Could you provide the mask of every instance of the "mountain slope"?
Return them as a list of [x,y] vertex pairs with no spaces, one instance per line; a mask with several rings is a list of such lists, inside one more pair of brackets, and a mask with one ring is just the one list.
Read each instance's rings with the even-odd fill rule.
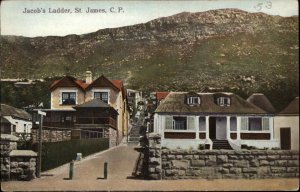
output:
[[93,33],[82,35],[70,35],[63,37],[52,37],[54,36],[32,38],[11,36],[1,36],[1,78],[39,78],[59,76],[67,74],[82,78],[85,70],[91,70],[95,76],[103,74],[110,78],[116,78],[125,80],[129,87],[144,90],[159,90],[163,91],[172,90],[194,90],[201,91],[224,90],[231,90],[245,94],[257,91],[276,90],[281,89],[282,94],[288,90],[290,96],[298,95],[299,37],[298,17],[288,17],[272,16],[261,13],[250,13],[236,9],[222,9],[195,13],[186,12],[171,16],[157,19],[143,24],[111,29],[104,29]]

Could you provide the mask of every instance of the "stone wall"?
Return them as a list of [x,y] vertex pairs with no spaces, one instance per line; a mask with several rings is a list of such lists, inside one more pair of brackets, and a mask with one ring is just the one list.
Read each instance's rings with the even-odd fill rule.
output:
[[30,150],[14,150],[10,152],[10,180],[30,180],[35,178],[36,176],[36,160],[37,154],[34,152]]
[[150,133],[149,138],[149,146],[147,151],[149,154],[147,155],[148,161],[148,178],[157,180],[162,179],[162,175],[161,158],[161,138],[159,134],[156,134]]
[[1,179],[2,181],[11,180],[30,180],[34,178],[35,178],[36,164],[36,153],[30,150],[17,150],[17,144],[18,138],[12,135],[2,134],[1,135],[1,140],[0,144],[1,148]]
[[17,149],[17,144],[18,138],[15,136],[7,134],[1,134],[0,146],[1,150],[1,158],[0,156],[1,164],[1,180],[9,180],[10,178],[10,152]]
[[149,161],[148,168],[148,175],[150,179],[230,179],[238,179],[245,178],[249,179],[262,178],[299,178],[299,151],[279,150],[209,150],[200,150],[172,149],[162,148],[161,145],[160,135],[151,133],[148,138],[149,140],[149,148],[148,157]]
[[[42,142],[53,142],[69,140],[71,139],[71,130],[65,130],[47,129],[43,128],[42,133]],[[40,129],[33,128],[32,131],[32,137],[33,143],[37,143],[38,141],[38,130]]]
[[239,151],[229,150],[187,150],[177,149],[179,150],[162,149],[162,175],[163,179],[212,179],[231,178],[235,179],[246,178],[252,179],[259,178],[295,178],[299,177],[299,151],[267,150],[243,150]]

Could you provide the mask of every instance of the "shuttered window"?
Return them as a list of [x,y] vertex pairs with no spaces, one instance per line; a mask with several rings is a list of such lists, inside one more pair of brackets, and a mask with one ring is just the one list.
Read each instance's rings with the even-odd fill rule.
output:
[[172,130],[173,124],[173,117],[171,116],[166,116],[165,119],[165,130]]
[[248,118],[246,117],[241,117],[241,130],[246,130],[244,131],[248,130]]
[[194,130],[195,128],[195,117],[191,116],[188,116],[188,130]]
[[262,130],[270,130],[269,118],[267,117],[263,117],[262,120]]

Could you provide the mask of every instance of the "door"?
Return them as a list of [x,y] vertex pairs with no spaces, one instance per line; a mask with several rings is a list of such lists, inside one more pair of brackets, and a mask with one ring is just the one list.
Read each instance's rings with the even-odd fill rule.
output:
[[291,128],[280,128],[280,141],[281,149],[284,150],[290,150],[291,148]]
[[216,139],[216,117],[209,117],[209,135],[210,139]]

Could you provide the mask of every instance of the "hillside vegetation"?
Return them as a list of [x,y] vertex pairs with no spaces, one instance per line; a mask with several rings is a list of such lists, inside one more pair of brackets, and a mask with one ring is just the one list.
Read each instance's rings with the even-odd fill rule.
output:
[[10,36],[1,36],[1,78],[27,78],[31,79],[62,76],[68,74],[82,79],[86,70],[92,70],[94,78],[102,74],[111,79],[123,79],[128,87],[145,91],[232,91],[246,97],[255,92],[262,92],[266,94],[277,108],[281,109],[294,97],[298,95],[299,79],[299,37],[298,17],[288,17],[272,16],[261,13],[250,13],[235,9],[223,9],[196,13],[181,13],[173,16],[161,18],[142,24],[112,29],[104,29],[93,33],[82,35],[70,35],[63,37],[39,37],[33,38]]

